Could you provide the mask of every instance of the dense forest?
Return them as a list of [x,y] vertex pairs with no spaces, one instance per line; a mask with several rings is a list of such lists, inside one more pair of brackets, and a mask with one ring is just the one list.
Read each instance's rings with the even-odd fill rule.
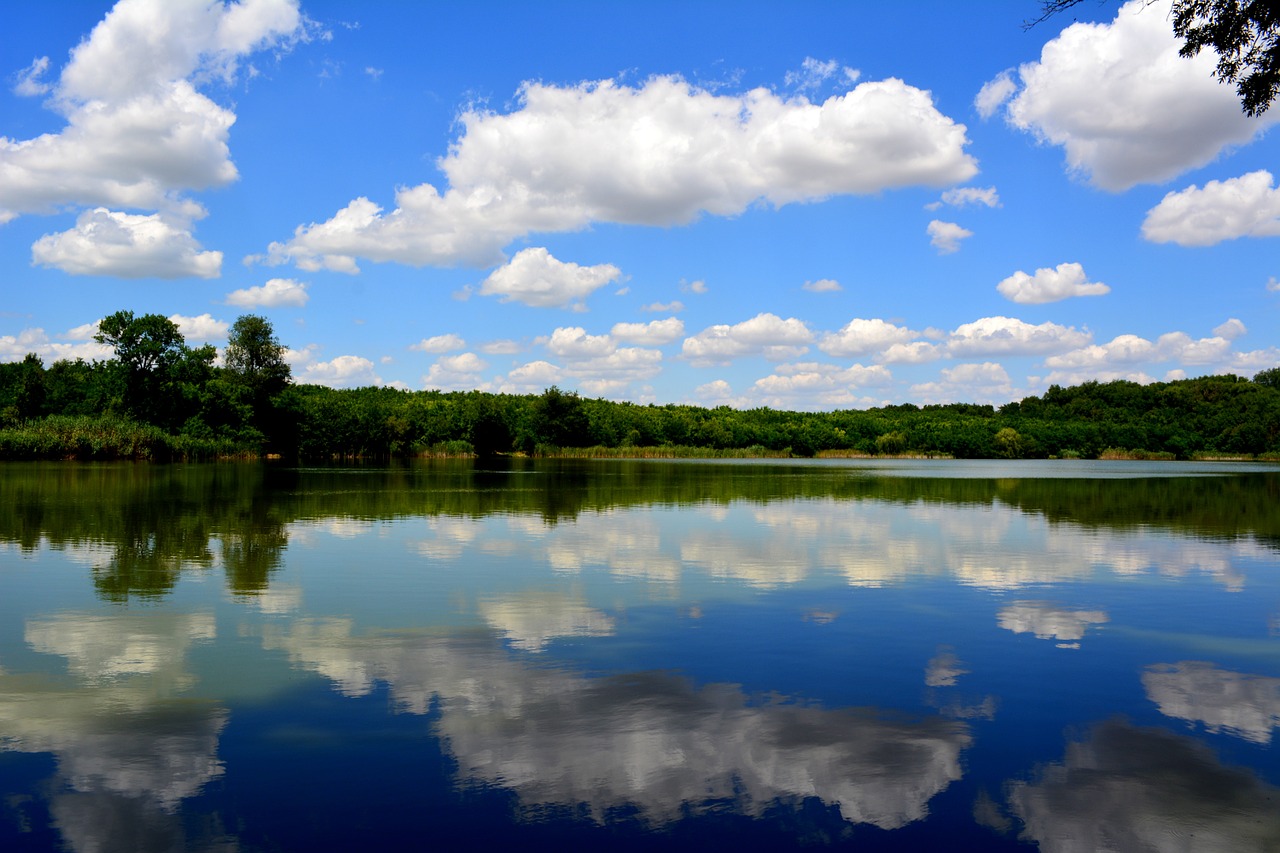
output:
[[46,367],[36,354],[0,366],[0,459],[203,459],[272,456],[311,460],[514,454],[534,456],[691,456],[940,455],[961,458],[1089,458],[1108,457],[1185,459],[1223,456],[1280,460],[1280,367],[1262,371],[1251,380],[1229,375],[1146,384],[1118,381],[1060,387],[998,407],[973,404],[897,405],[865,410],[810,412],[638,404],[589,399],[553,387],[538,395],[399,390],[385,387],[339,389],[294,383],[280,343],[267,319],[247,314],[233,323],[220,365],[213,346],[188,347],[177,327],[164,316],[121,311],[102,320],[95,339],[113,348],[116,357],[101,361],[61,360]]

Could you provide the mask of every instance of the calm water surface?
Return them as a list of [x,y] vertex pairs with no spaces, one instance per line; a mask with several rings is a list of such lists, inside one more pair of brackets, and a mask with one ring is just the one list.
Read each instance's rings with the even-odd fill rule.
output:
[[1280,469],[1237,465],[1126,463],[458,463],[317,469],[210,466],[6,465],[0,468],[0,850],[131,851],[524,848],[715,849],[1280,851]]

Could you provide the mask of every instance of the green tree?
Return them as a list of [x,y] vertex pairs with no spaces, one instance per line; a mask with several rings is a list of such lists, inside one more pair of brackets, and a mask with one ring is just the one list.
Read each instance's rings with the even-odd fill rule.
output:
[[[228,342],[224,355],[226,374],[236,388],[243,392],[241,396],[249,408],[248,426],[267,439],[274,453],[294,443],[291,437],[296,431],[296,419],[281,395],[290,385],[292,379],[290,367],[284,358],[285,348],[279,341],[270,322],[259,315],[242,315],[234,322],[229,331]],[[225,405],[227,397],[223,394],[217,401]]]
[[892,431],[878,436],[875,441],[876,452],[883,455],[894,455],[904,453],[907,448],[907,439],[906,435],[899,431]]
[[1026,450],[1024,438],[1014,429],[1010,427],[1004,427],[997,432],[994,437],[994,443],[1002,455],[1008,458],[1021,458]]
[[183,336],[175,324],[163,315],[149,314],[137,317],[130,311],[119,311],[101,320],[94,338],[97,342],[113,347],[123,380],[123,406],[127,412],[145,421],[158,424],[166,420],[170,408],[165,386],[173,380],[175,369],[189,356]]
[[532,414],[534,436],[537,442],[562,447],[581,447],[590,445],[590,423],[582,401],[575,392],[565,393],[553,385],[534,401]]
[[181,427],[187,432],[187,426],[194,426],[199,424],[205,390],[215,374],[214,361],[217,355],[216,347],[207,344],[196,348],[183,347],[182,356],[171,369],[162,390],[166,410],[162,422],[172,430]]
[[19,421],[38,417],[43,414],[46,398],[45,370],[39,356],[29,352],[21,362],[0,364],[0,419],[7,421]]
[[241,383],[249,387],[255,400],[268,399],[283,390],[291,382],[291,369],[284,359],[285,347],[279,342],[269,321],[262,317],[254,315],[243,315],[234,322],[229,331],[228,343],[224,355],[224,363]]
[[1252,381],[1256,384],[1273,389],[1280,390],[1280,367],[1275,367],[1260,371],[1254,376]]
[[476,453],[481,456],[491,456],[510,451],[513,443],[512,430],[499,409],[490,399],[483,402],[475,402],[470,432],[470,441]]
[[113,362],[95,362],[91,364],[81,359],[56,361],[44,372],[45,396],[45,411],[50,414],[77,415],[89,415],[101,412],[109,408],[112,396],[111,377]]

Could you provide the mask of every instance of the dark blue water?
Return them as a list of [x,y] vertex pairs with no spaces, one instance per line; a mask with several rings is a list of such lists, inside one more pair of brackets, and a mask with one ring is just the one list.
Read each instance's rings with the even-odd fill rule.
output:
[[1280,849],[1280,473],[1220,466],[929,463],[879,466],[568,463],[449,464],[329,470],[17,466],[0,469],[0,496],[14,511],[0,525],[0,850],[702,849],[1256,851]]

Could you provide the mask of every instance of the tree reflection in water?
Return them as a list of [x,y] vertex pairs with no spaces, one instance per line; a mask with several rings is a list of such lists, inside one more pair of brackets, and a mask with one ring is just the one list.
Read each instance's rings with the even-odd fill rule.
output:
[[[315,849],[327,845],[613,846],[705,848],[710,840],[742,848],[828,843],[853,849],[1277,849],[1274,730],[1280,717],[1274,607],[1280,596],[1276,473],[1197,477],[1194,465],[1120,469],[1045,463],[1006,466],[647,463],[502,460],[303,470],[260,466],[9,465],[0,470],[0,627],[0,843],[36,849]],[[1085,733],[1061,754],[1061,731]]]

